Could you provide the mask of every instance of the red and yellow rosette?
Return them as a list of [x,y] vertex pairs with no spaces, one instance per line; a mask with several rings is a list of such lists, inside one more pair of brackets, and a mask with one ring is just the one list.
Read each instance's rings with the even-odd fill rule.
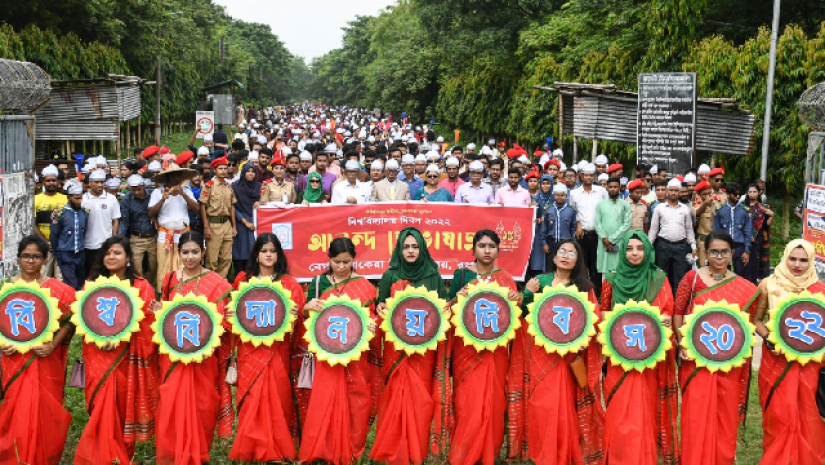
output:
[[602,353],[609,358],[614,365],[619,365],[626,371],[636,370],[640,372],[646,369],[653,368],[661,361],[665,360],[667,351],[672,348],[671,338],[672,330],[663,325],[659,308],[650,305],[646,302],[638,302],[630,300],[624,304],[616,305],[612,312],[606,312],[602,321],[599,326],[598,340],[602,345]]
[[154,332],[153,341],[157,344],[160,353],[168,355],[173,362],[192,363],[198,363],[211,356],[220,344],[220,336],[225,332],[221,325],[223,317],[217,310],[216,304],[208,301],[205,297],[190,293],[186,295],[176,295],[172,301],[165,301],[161,310],[156,313],[156,319],[151,327]]
[[0,289],[0,345],[12,346],[20,353],[25,354],[33,348],[52,341],[54,334],[59,328],[60,313],[58,300],[51,296],[49,289],[40,287],[37,283],[27,283],[19,279],[16,283],[5,283]]
[[578,352],[586,347],[590,343],[590,338],[596,335],[595,325],[598,319],[595,312],[595,305],[588,300],[588,294],[568,286],[547,287],[535,296],[534,302],[528,305],[529,312],[525,319],[528,324],[528,333],[534,337],[535,342],[549,352],[561,355]]
[[232,326],[232,332],[240,336],[242,342],[250,342],[256,347],[263,345],[270,346],[275,342],[284,340],[287,334],[291,333],[296,318],[292,311],[296,305],[292,300],[291,291],[287,289],[280,283],[267,278],[253,278],[248,281],[241,283],[238,290],[232,293],[232,297],[229,307],[232,310],[228,319]]
[[386,300],[387,314],[381,324],[386,339],[392,343],[396,350],[403,351],[409,355],[417,354],[423,354],[438,347],[438,342],[446,340],[446,333],[449,328],[449,322],[443,312],[447,302],[439,297],[435,291],[429,291],[424,287],[415,288],[410,286]]
[[85,342],[101,347],[111,343],[116,346],[130,339],[132,334],[140,329],[139,323],[146,317],[142,311],[144,303],[139,296],[139,290],[132,287],[128,280],[121,280],[116,277],[106,277],[102,276],[93,281],[87,282],[84,289],[77,293],[77,299],[72,305],[72,322],[76,327],[77,333],[84,337]]
[[452,323],[455,329],[455,333],[463,342],[465,346],[473,346],[478,351],[488,350],[492,351],[500,347],[504,347],[516,336],[516,331],[521,325],[520,319],[521,311],[508,297],[509,289],[498,284],[481,281],[468,287],[467,296],[459,294],[457,303],[452,307],[453,312]]
[[774,344],[776,349],[784,355],[788,361],[794,361],[804,365],[812,361],[821,363],[825,354],[825,296],[819,293],[813,294],[806,290],[798,294],[790,294],[779,302],[776,307],[769,311],[769,319],[766,325],[769,330],[768,341]]
[[360,359],[362,353],[369,349],[369,341],[375,336],[368,328],[370,317],[367,309],[362,306],[361,302],[343,295],[328,298],[320,311],[310,311],[310,317],[305,323],[306,332],[303,337],[307,341],[309,352],[315,354],[318,359],[333,366],[337,364],[346,365],[352,361]]
[[755,326],[750,323],[748,314],[744,312],[737,306],[724,300],[720,302],[710,301],[695,307],[692,314],[686,316],[684,325],[679,329],[682,335],[680,345],[686,350],[689,357],[696,362],[697,367],[703,367],[712,372],[719,371],[728,372],[732,369],[743,365],[752,354],[752,349],[756,342],[754,336]]

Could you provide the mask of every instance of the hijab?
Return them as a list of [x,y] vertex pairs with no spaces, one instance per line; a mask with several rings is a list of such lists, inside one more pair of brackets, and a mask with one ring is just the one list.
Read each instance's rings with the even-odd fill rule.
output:
[[[800,239],[796,239],[787,244],[780,262],[775,268],[775,273],[766,279],[769,299],[769,304],[771,308],[775,307],[776,303],[789,294],[802,292],[819,280],[815,266],[815,250],[813,246],[810,242]],[[806,272],[799,276],[794,276],[792,272],[787,266],[787,262],[791,254],[797,248],[802,248],[808,256],[810,266]]]
[[[303,199],[310,203],[318,203],[321,201],[323,194],[323,180],[321,175],[314,171],[308,174],[306,188],[304,192]],[[310,182],[313,178],[317,178],[319,181],[317,188],[313,187],[311,182]]]
[[[547,208],[548,205],[554,202],[553,187],[553,180],[552,176],[548,174],[541,175],[539,182],[539,192],[535,196],[535,202],[538,204],[541,214],[543,214],[543,210]],[[546,193],[542,190],[541,185],[545,180],[550,182],[550,189]]]
[[[619,246],[619,261],[616,271],[605,274],[605,278],[612,287],[612,300],[613,306],[625,303],[630,300],[639,301],[646,300],[649,304],[654,301],[666,278],[666,274],[655,265],[655,255],[653,247],[646,234],[637,230],[632,230],[624,236]],[[632,265],[627,258],[626,254],[629,241],[634,238],[640,240],[644,247],[644,257],[641,263],[637,265]]]
[[235,206],[242,214],[250,216],[253,214],[253,204],[259,201],[261,193],[261,188],[262,184],[253,179],[252,181],[247,180],[245,174],[250,171],[256,172],[252,164],[245,164],[241,171],[239,179],[232,184],[232,186],[237,202]]
[[[428,250],[426,242],[421,232],[417,228],[407,227],[400,232],[387,270],[381,280],[379,292],[379,302],[388,298],[392,284],[400,280],[410,280],[413,286],[423,286],[432,291],[440,291],[443,285],[438,266],[432,258]],[[414,237],[419,246],[419,254],[415,261],[411,263],[406,260],[403,254],[403,243],[408,236]]]

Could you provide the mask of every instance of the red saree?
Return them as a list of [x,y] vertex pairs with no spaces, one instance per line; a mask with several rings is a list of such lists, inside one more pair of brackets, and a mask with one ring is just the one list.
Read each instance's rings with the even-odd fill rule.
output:
[[[761,463],[768,464],[822,465],[825,460],[825,423],[819,415],[815,399],[821,369],[824,364],[811,361],[804,365],[794,362],[788,362],[783,355],[774,355],[763,342],[762,359],[758,377],[760,404],[763,410],[763,454]],[[811,293],[825,293],[825,284],[818,282],[807,288]],[[765,291],[764,280],[760,285],[760,290]]]
[[[299,461],[306,462],[320,460],[337,465],[349,464],[359,459],[364,452],[372,414],[375,383],[378,377],[377,368],[370,360],[370,354],[366,353],[360,359],[343,366],[339,365],[331,366],[321,360],[316,360],[313,386],[309,393],[309,401],[303,425]],[[333,296],[344,295],[363,303],[374,318],[375,314],[376,289],[368,280],[362,277],[355,277],[332,286],[323,274],[319,282],[319,298],[323,300]],[[315,280],[310,287],[310,298],[314,298]],[[300,325],[303,329],[303,317]],[[302,347],[307,343],[301,341]]]
[[[454,465],[466,465],[478,463],[491,464],[498,458],[504,439],[504,426],[507,409],[507,377],[509,366],[509,347],[501,347],[492,352],[486,351],[478,352],[473,346],[465,346],[462,340],[452,336],[450,342],[452,346],[453,375],[454,431],[452,435],[449,462]],[[506,271],[497,270],[483,278],[517,292],[516,284]],[[460,280],[472,285],[478,282],[477,275],[467,269],[465,279]]]
[[[679,379],[682,396],[681,419],[681,437],[682,463],[686,465],[733,464],[735,459],[738,423],[744,423],[750,375],[750,358],[743,365],[728,372],[717,371],[713,372],[697,367],[694,361],[683,361],[679,371]],[[711,301],[725,300],[736,305],[753,316],[758,293],[756,287],[746,279],[737,276],[708,287],[701,278],[696,277],[696,271],[690,271],[683,278],[677,292],[673,314],[684,315],[692,314],[695,306]]]
[[[449,389],[449,373],[446,342],[440,343],[437,350],[421,354],[408,355],[404,352],[396,350],[392,342],[384,341],[383,346],[383,360],[381,374],[382,388],[379,400],[377,429],[370,455],[371,460],[397,465],[422,464],[427,458],[434,416],[439,417],[435,424],[444,426],[432,430],[433,453],[440,454],[446,451],[447,433],[447,393]],[[411,285],[410,280],[399,280],[392,285],[391,296]]]
[[[71,418],[70,414],[63,406],[68,347],[71,340],[70,335],[46,357],[38,357],[31,351],[25,354],[1,355],[0,366],[3,399],[0,405],[0,464],[9,465],[23,463],[34,465],[48,465],[60,463]],[[75,300],[75,290],[55,279],[50,278],[40,286],[50,290],[50,295],[58,300],[61,314],[61,327],[67,323],[71,313],[70,306]]]
[[[675,369],[675,350],[671,349],[667,354],[666,360],[658,363],[654,369],[625,372],[621,366],[615,366],[607,360],[607,373],[603,382],[603,389],[606,405],[604,444],[605,452],[605,463],[612,465],[620,464],[637,465],[656,465],[660,458],[665,465],[678,464],[680,459],[677,437],[678,393]],[[662,315],[673,315],[673,296],[669,282],[665,281],[651,305],[659,307]],[[612,298],[612,287],[606,280],[603,285],[601,314],[611,310]]]
[[[296,449],[297,437],[290,434],[290,426],[294,421],[295,411],[289,367],[292,343],[292,333],[284,341],[276,342],[271,346],[260,345],[256,347],[251,343],[240,343],[238,347],[238,384],[236,394],[238,417],[238,425],[234,443],[229,453],[229,459],[238,461],[255,462],[280,461],[295,461],[297,457]],[[291,276],[285,275],[278,280],[290,293],[299,313],[303,310],[305,299],[304,292],[299,283]],[[237,276],[234,288],[238,288],[241,282],[245,281],[245,272]]]
[[145,302],[143,310],[146,317],[140,322],[140,330],[133,334],[129,342],[120,344],[113,350],[105,351],[92,344],[83,344],[82,350],[86,371],[85,397],[90,417],[81,436],[74,459],[74,464],[110,464],[116,461],[127,464],[133,457],[136,442],[148,442],[154,433],[155,415],[158,399],[158,368],[157,347],[152,341],[153,333],[150,326],[154,320],[154,314],[148,309],[155,296],[151,284],[143,278],[136,278],[132,287],[139,289],[141,299]]
[[[168,356],[161,354],[159,363],[161,376],[160,395],[157,411],[157,463],[178,465],[203,463],[210,460],[209,454],[217,423],[219,437],[231,437],[234,418],[230,388],[225,380],[229,356],[232,350],[231,333],[225,332],[222,337],[222,343],[213,355],[198,363],[183,364],[171,361]],[[224,315],[232,288],[226,280],[211,270],[182,283],[178,281],[177,272],[173,271],[164,277],[162,283],[162,293],[164,300],[171,300],[177,294],[193,294],[200,295],[217,304],[218,312]],[[223,326],[229,331],[229,323],[224,319]]]
[[[602,442],[604,419],[600,386],[602,359],[600,347],[593,337],[589,346],[578,353],[561,356],[555,353],[548,353],[544,347],[537,345],[533,336],[527,332],[527,322],[523,323],[513,344],[508,377],[508,422],[509,460],[530,461],[539,464],[575,465],[601,463],[604,457]],[[580,388],[570,365],[577,357],[583,357],[587,364],[588,388]],[[589,293],[589,300],[599,306],[592,289]],[[552,286],[552,275],[541,275],[550,277],[549,282],[541,285]]]

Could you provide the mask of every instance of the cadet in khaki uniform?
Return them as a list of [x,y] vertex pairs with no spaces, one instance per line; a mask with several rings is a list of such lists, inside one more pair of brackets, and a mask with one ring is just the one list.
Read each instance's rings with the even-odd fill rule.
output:
[[711,194],[712,188],[708,182],[703,181],[695,186],[694,191],[698,194],[694,202],[694,215],[697,220],[696,235],[697,236],[698,266],[702,267],[707,265],[707,258],[704,245],[705,238],[712,231],[714,211],[718,208],[715,204],[717,203]]
[[201,216],[204,221],[204,233],[206,240],[206,267],[226,278],[231,266],[233,237],[237,234],[234,205],[236,201],[232,187],[226,180],[228,169],[228,161],[225,156],[214,160],[211,164],[214,174],[214,178],[203,186],[199,197]]
[[627,187],[629,194],[627,201],[631,204],[631,229],[640,230],[647,233],[649,228],[649,204],[642,198],[644,187],[641,179],[635,179],[629,183]]
[[[264,205],[270,202],[283,202],[289,204],[294,204],[297,198],[297,194],[294,183],[284,180],[285,170],[285,160],[280,154],[276,154],[271,164],[274,177],[263,182],[259,204]],[[258,204],[254,206],[257,208]]]

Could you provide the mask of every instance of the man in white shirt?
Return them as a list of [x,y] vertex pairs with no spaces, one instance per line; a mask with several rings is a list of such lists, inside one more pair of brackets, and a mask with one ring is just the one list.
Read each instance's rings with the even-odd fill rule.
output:
[[158,186],[152,193],[150,197],[148,215],[157,220],[158,230],[157,248],[158,280],[157,287],[161,288],[161,281],[167,273],[179,269],[181,265],[178,253],[175,248],[181,235],[189,230],[190,217],[188,210],[199,211],[199,205],[192,192],[190,187],[178,184],[170,187]]
[[119,202],[115,195],[107,193],[104,188],[107,174],[102,170],[93,170],[89,176],[89,191],[84,194],[81,207],[87,210],[89,215],[87,223],[85,241],[86,265],[86,277],[94,265],[100,248],[105,240],[112,236],[114,231],[118,230],[121,215]]
[[358,176],[360,172],[360,166],[358,162],[354,160],[348,160],[345,165],[345,181],[337,183],[333,188],[331,204],[351,204],[368,203],[371,192],[365,184],[358,181]]
[[593,184],[596,168],[594,164],[584,162],[580,169],[582,185],[572,190],[570,194],[570,204],[577,212],[578,225],[576,232],[576,237],[583,250],[585,261],[597,296],[601,294],[601,281],[597,267],[597,254],[599,239],[596,230],[596,222],[595,217],[597,205],[600,201],[608,198],[607,192],[604,188]]

